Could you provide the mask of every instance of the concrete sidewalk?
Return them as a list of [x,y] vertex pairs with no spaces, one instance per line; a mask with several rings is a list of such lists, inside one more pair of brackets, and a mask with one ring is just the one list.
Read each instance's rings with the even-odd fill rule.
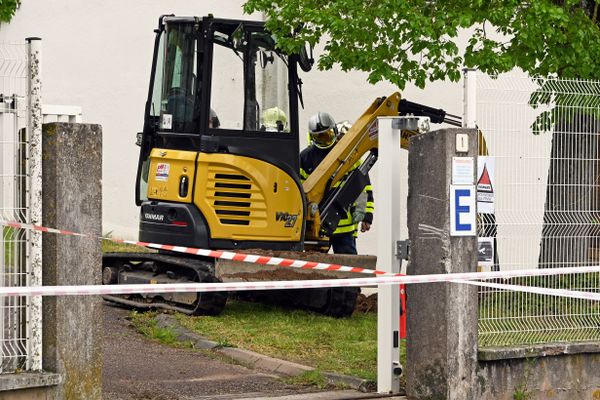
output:
[[352,400],[375,399],[398,400],[406,400],[406,396],[398,396],[380,395],[372,393],[371,394],[359,393],[352,390],[342,390],[338,391],[334,391],[314,393],[287,395],[275,397],[246,397],[238,399],[240,400],[251,400],[249,399],[258,400]]
[[[148,339],[133,329],[129,319],[129,310],[114,306],[107,302],[103,304],[104,317],[104,347],[103,400],[248,400],[252,399],[287,400],[351,400],[384,398],[405,399],[401,396],[384,396],[374,393],[365,393],[358,390],[339,390],[319,391],[315,388],[288,384],[281,380],[282,376],[298,375],[312,368],[306,366],[276,359],[245,350],[232,348],[214,348],[215,343],[182,329],[169,315],[159,314],[157,324],[161,326],[168,326],[176,332],[180,341],[191,342],[196,349],[171,347]],[[350,386],[360,387],[364,380],[353,377],[329,374],[330,382]],[[208,354],[200,349],[211,350]]]
[[317,392],[297,394],[292,394],[280,396],[266,396],[262,393],[255,394],[251,393],[247,393],[241,397],[228,395],[220,396],[204,396],[196,397],[195,400],[279,400],[363,400],[374,399],[397,400],[406,400],[406,396],[381,395],[374,393],[367,394],[357,392],[353,390],[339,390],[337,391]]
[[257,370],[253,370],[199,350],[187,348],[175,348],[147,338],[135,330],[128,319],[130,311],[104,303],[104,362],[102,378],[103,400],[193,400],[201,398],[206,399],[234,399],[271,396],[282,396],[311,391],[315,388],[302,388],[285,383],[277,375]]

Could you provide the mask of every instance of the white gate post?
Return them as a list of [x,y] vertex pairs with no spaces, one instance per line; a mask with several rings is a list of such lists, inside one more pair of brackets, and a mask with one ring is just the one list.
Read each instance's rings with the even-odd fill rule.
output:
[[[6,244],[5,231],[6,227],[0,225],[0,287],[6,286],[5,279],[6,272],[5,257],[5,248]],[[6,103],[0,101],[0,106],[2,109],[0,112],[0,142],[9,142],[9,139],[3,136],[8,136],[6,126],[8,125],[4,107],[6,107]],[[6,299],[2,298],[0,301],[0,343],[4,343],[5,320],[4,307],[6,303]],[[0,219],[9,219],[5,214],[3,209],[8,207],[3,203],[5,202],[4,193],[0,193]],[[2,177],[4,174],[4,160],[0,159],[0,185],[5,185],[6,183]],[[4,348],[0,346],[0,374],[4,373],[3,368],[4,363],[3,360],[5,356],[4,352]],[[3,150],[0,145],[0,155],[4,156]]]
[[[377,250],[377,269],[389,272],[400,273],[400,261],[396,256],[396,247],[400,237],[400,173],[401,131],[399,127],[400,117],[379,117],[377,121],[378,125],[378,136],[377,187],[382,195],[377,199],[376,226],[378,239]],[[399,372],[401,367],[399,357],[400,292],[398,285],[378,285],[378,311],[377,392],[382,393],[395,393],[399,391]]]
[[476,97],[477,91],[476,82],[477,70],[465,68],[463,71],[464,84],[463,101],[464,110],[463,111],[463,128],[476,128],[476,107],[477,101]]
[[[41,78],[42,42],[40,38],[31,37],[26,39],[28,46],[28,128],[29,172],[30,176],[28,201],[29,223],[42,225],[42,111]],[[33,296],[28,298],[28,334],[29,338],[28,365],[29,370],[38,371],[42,369],[42,296]],[[29,269],[27,286],[42,286],[42,236],[41,232],[29,231]]]

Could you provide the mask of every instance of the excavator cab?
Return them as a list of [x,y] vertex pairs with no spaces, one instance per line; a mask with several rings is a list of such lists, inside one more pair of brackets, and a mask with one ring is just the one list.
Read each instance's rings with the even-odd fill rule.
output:
[[298,101],[301,96],[301,83],[297,73],[298,64],[304,70],[311,69],[307,54],[285,54],[277,48],[275,39],[264,27],[264,22],[192,17],[161,16],[157,30],[149,91],[145,109],[144,130],[138,137],[140,151],[136,188],[136,203],[141,207],[140,240],[198,247],[223,248],[245,248],[302,249],[304,194],[298,175],[299,163]]

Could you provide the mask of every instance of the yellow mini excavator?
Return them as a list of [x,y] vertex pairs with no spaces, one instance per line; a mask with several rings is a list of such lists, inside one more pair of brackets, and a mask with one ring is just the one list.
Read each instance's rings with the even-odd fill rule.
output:
[[[298,54],[285,54],[276,46],[276,38],[265,30],[263,22],[167,15],[159,18],[143,130],[136,139],[140,149],[136,188],[136,203],[141,208],[139,234],[140,241],[210,249],[259,249],[297,251],[300,259],[304,248],[324,248],[341,217],[364,188],[367,174],[377,158],[377,116],[410,115],[430,117],[431,122],[461,125],[459,120],[443,111],[403,100],[398,93],[376,99],[336,145],[325,159],[302,185],[299,176],[299,137],[298,105],[303,101],[298,68],[308,73],[312,65],[311,49],[305,49]],[[103,284],[198,282],[216,282],[215,260],[172,253],[141,254],[133,253],[105,254],[103,261]],[[108,300],[134,306],[172,309],[191,314],[219,314],[226,303],[227,293],[166,294],[107,296]],[[333,288],[311,291],[308,307],[334,317],[352,314],[358,292],[357,288]],[[361,166],[348,175],[348,170],[368,152]],[[417,132],[405,132],[405,139]]]

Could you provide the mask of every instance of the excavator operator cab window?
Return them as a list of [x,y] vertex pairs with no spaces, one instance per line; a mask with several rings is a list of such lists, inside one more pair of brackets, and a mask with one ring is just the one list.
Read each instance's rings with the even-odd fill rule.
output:
[[213,57],[210,107],[218,115],[221,129],[255,132],[289,133],[289,104],[287,56],[276,50],[274,38],[265,31],[246,28],[242,22],[233,32],[216,28],[212,33],[213,49]]
[[165,30],[161,36],[157,56],[156,69],[152,95],[151,115],[158,118],[159,130],[168,132],[191,133],[195,131],[195,122],[197,118],[196,107],[199,100],[197,95],[198,67],[199,62],[197,33],[193,25],[172,23],[166,25]]

